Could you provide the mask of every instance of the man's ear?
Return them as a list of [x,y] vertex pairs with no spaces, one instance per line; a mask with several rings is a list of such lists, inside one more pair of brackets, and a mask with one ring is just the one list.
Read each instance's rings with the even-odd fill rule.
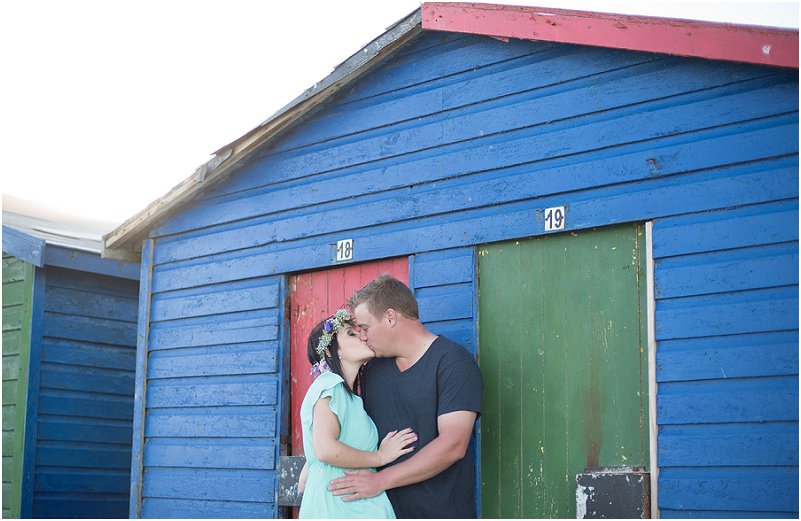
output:
[[385,313],[385,317],[387,320],[390,327],[394,327],[397,323],[397,315],[394,309],[389,308]]

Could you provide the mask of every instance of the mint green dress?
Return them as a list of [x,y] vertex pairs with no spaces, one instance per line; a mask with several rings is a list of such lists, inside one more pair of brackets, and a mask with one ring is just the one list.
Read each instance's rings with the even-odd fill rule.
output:
[[302,499],[299,514],[299,518],[395,518],[395,514],[387,496],[384,492],[376,497],[347,502],[343,501],[341,496],[334,496],[327,488],[331,480],[344,476],[344,469],[318,461],[313,452],[311,433],[314,406],[321,397],[332,397],[328,405],[338,418],[340,425],[339,441],[359,450],[374,451],[378,449],[378,433],[375,425],[364,409],[361,397],[348,393],[344,379],[332,372],[325,372],[316,378],[305,395],[300,412],[304,450],[308,465],[308,480]]

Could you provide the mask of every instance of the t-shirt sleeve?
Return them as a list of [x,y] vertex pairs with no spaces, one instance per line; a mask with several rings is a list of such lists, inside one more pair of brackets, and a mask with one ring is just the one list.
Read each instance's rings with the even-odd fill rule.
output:
[[438,407],[437,416],[452,412],[461,411],[472,411],[481,414],[481,401],[483,390],[483,382],[478,366],[469,353],[466,352],[455,360],[443,365],[438,374]]

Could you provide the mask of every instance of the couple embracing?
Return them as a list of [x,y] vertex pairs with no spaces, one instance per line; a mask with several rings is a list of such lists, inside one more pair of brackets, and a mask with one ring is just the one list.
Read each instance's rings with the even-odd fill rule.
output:
[[300,510],[300,518],[476,518],[474,498],[474,462],[467,450],[473,426],[481,410],[482,380],[478,366],[469,352],[453,341],[429,332],[419,320],[417,303],[411,290],[402,282],[383,274],[355,294],[348,302],[354,313],[342,308],[311,330],[307,355],[317,376],[303,400],[300,416],[307,464],[301,475],[301,488],[304,492]]

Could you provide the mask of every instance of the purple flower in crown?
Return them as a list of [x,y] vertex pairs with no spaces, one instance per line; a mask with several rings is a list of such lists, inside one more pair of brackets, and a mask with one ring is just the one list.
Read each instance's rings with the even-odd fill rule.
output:
[[334,329],[334,325],[330,319],[329,319],[325,321],[323,328],[325,332],[325,333],[330,334],[332,333]]

